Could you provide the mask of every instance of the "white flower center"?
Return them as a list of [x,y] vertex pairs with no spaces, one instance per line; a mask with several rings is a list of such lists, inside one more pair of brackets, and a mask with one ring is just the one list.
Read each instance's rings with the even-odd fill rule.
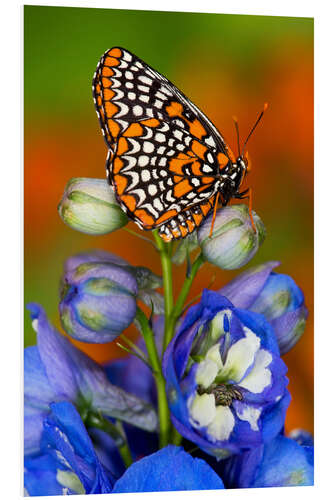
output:
[[243,397],[241,389],[245,389],[255,394],[259,394],[271,384],[272,375],[268,367],[272,361],[272,355],[264,349],[260,349],[260,338],[248,328],[244,327],[245,336],[230,346],[222,356],[220,352],[220,342],[213,345],[207,352],[204,359],[197,364],[196,381],[198,385],[197,393],[188,400],[188,406],[192,425],[196,428],[201,428],[205,427],[212,441],[221,441],[229,439],[235,425],[235,415],[240,419],[248,422],[253,431],[259,431],[258,421],[260,417],[262,409],[241,403],[231,409],[230,407],[234,399],[242,401]]

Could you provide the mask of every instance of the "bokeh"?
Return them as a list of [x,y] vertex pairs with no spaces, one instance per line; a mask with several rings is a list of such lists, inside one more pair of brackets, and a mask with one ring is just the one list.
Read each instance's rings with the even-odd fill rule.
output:
[[[25,202],[25,302],[36,301],[43,305],[52,321],[60,327],[58,313],[58,286],[64,260],[73,253],[93,248],[101,248],[120,254],[133,264],[150,266],[155,273],[160,273],[159,259],[151,246],[122,230],[107,236],[94,237],[78,233],[65,226],[58,215],[57,208],[66,182],[72,177],[104,177],[106,147],[100,132],[92,98],[91,81],[99,58],[106,49],[116,46],[127,48],[171,80],[204,111],[222,133],[233,150],[237,152],[236,136],[232,115],[238,118],[242,144],[266,100],[270,106],[248,145],[252,166],[247,182],[254,190],[254,208],[266,224],[267,238],[250,266],[270,259],[282,262],[277,271],[290,274],[304,291],[310,314],[304,335],[294,349],[284,357],[289,369],[290,389],[293,399],[287,415],[286,431],[299,426],[313,432],[313,19],[300,18],[79,8],[24,6],[24,156]],[[213,288],[218,289],[237,273],[218,270],[207,264],[200,271],[191,292],[192,299],[215,277]],[[104,361],[124,354],[114,343],[101,345],[77,344],[97,360]],[[36,340],[28,315],[25,310],[25,345],[35,344]],[[175,276],[175,291],[180,289],[186,270],[180,267]],[[137,334],[132,326],[127,333],[132,339]],[[140,230],[132,223],[131,229]]]

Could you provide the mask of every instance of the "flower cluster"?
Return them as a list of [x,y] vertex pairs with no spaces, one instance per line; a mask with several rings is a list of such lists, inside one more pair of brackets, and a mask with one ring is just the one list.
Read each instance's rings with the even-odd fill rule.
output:
[[[134,266],[115,254],[99,250],[80,253],[69,258],[65,263],[60,289],[59,316],[65,335],[53,328],[40,304],[28,304],[37,339],[36,345],[25,349],[24,371],[25,449],[25,491],[28,496],[45,495],[135,492],[311,485],[313,481],[313,438],[306,431],[297,430],[285,435],[285,419],[291,396],[288,388],[287,367],[281,356],[295,346],[304,331],[308,313],[301,290],[290,276],[274,272],[280,262],[272,261],[247,269],[216,292],[205,288],[194,305],[185,303],[198,269],[208,262],[224,270],[237,269],[248,263],[257,252],[265,237],[265,228],[260,218],[253,213],[254,229],[246,205],[221,208],[217,213],[213,231],[210,236],[212,216],[208,217],[200,230],[180,242],[176,248],[162,241],[155,232],[150,242],[161,255],[163,278],[145,267]],[[60,217],[72,228],[94,235],[109,233],[126,225],[128,221],[106,182],[98,179],[72,179],[67,185],[59,207]],[[71,338],[87,343],[105,343],[118,339],[118,346],[128,353],[101,366],[71,343]],[[172,288],[172,264],[181,265],[184,261],[188,264],[183,286],[175,301]],[[133,323],[141,334],[137,342],[128,339],[123,332]]]

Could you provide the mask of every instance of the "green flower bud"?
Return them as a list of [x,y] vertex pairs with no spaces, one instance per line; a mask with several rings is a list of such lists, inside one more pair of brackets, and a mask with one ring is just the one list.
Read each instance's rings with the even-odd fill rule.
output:
[[112,232],[122,227],[127,224],[128,218],[117,202],[113,191],[107,181],[102,179],[84,178],[73,178],[67,184],[61,201],[58,206],[58,211],[63,221],[72,228],[84,233],[96,235],[100,235]]
[[240,204],[221,208],[217,213],[212,235],[210,238],[212,219],[212,215],[208,217],[202,226],[198,229],[198,241],[203,253],[204,258],[209,262],[223,269],[230,270],[240,268],[249,262],[256,253],[259,247],[264,240],[266,231],[263,223],[256,213],[252,211],[253,218],[256,229],[256,233],[252,226],[248,208],[246,205]]

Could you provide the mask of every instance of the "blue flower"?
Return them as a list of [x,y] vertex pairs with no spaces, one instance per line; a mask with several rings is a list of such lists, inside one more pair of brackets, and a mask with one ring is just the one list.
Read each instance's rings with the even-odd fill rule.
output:
[[71,336],[81,341],[101,343],[110,342],[133,322],[136,312],[136,297],[138,293],[137,279],[124,266],[108,262],[87,260],[76,267],[69,268],[63,277],[60,294],[61,298],[59,306],[60,317],[65,331]]
[[218,291],[224,296],[228,298],[235,306],[262,314],[270,323],[275,331],[281,354],[288,352],[296,343],[304,332],[308,311],[304,303],[304,296],[302,291],[290,276],[273,272],[272,270],[279,265],[279,262],[272,261],[249,269],[238,276]]
[[180,447],[172,446],[168,446],[138,461],[130,466],[121,478],[116,481],[113,491],[113,493],[147,492],[164,491],[199,490],[224,489],[223,482],[209,465],[203,460],[194,458]]
[[103,343],[110,342],[122,333],[134,320],[137,308],[137,300],[141,300],[149,306],[153,303],[155,312],[162,312],[163,299],[155,289],[163,284],[161,278],[147,268],[140,266],[130,266],[125,260],[114,254],[103,251],[94,250],[75,255],[66,260],[64,267],[65,271],[61,283],[59,311],[63,327],[70,336],[84,342],[97,343]]
[[40,454],[34,457],[25,457],[25,463],[24,484],[29,496],[75,494],[111,493],[114,479],[101,463],[97,456],[90,438],[82,421],[76,409],[70,402],[50,403],[50,411],[43,421],[43,430]]
[[135,396],[110,383],[104,369],[72,344],[49,323],[43,309],[38,304],[29,304],[29,308],[37,334],[37,346],[32,346],[25,349],[24,371],[25,379],[24,384],[25,406],[25,426],[24,433],[26,454],[39,454],[44,421],[50,410],[50,404],[54,402],[67,401],[75,405],[79,411],[84,421],[91,417],[103,419],[109,417],[117,418],[149,431],[156,431],[157,419],[156,413],[152,406]]
[[172,421],[179,433],[196,444],[206,452],[220,459],[270,441],[280,432],[284,422],[286,410],[291,399],[287,389],[286,366],[279,356],[279,349],[272,328],[262,315],[236,308],[230,301],[215,292],[204,290],[200,304],[190,308],[164,355],[163,366]]
[[297,486],[306,486],[313,485],[313,445],[308,442],[306,446],[301,445],[295,440],[279,434],[275,439],[270,442],[255,449],[234,456],[221,463],[220,472],[228,488],[235,488]]

